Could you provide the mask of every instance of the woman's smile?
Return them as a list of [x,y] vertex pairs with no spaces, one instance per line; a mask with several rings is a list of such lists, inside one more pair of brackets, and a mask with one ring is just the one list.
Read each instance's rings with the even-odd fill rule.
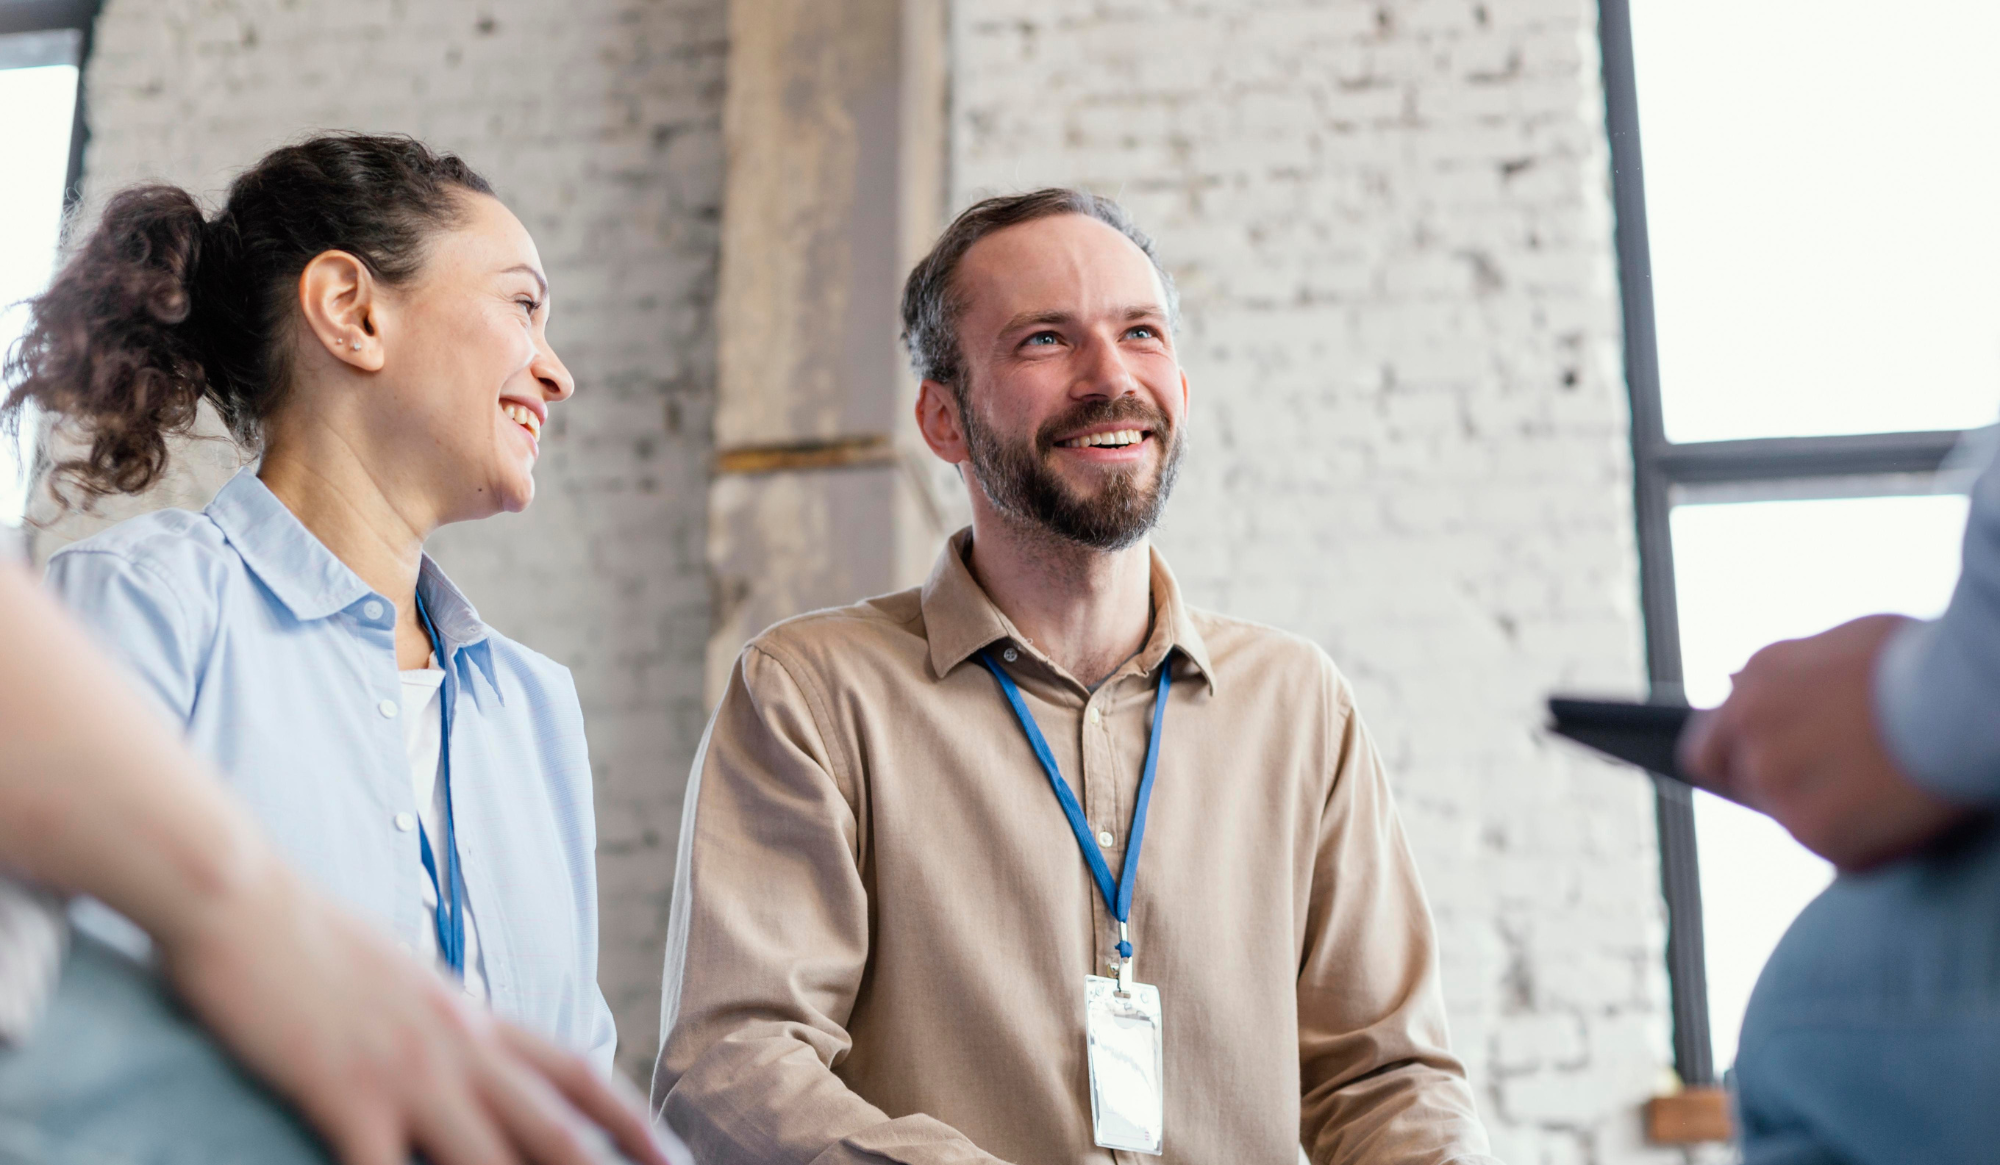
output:
[[508,399],[500,402],[501,410],[506,417],[526,431],[528,435],[538,443],[539,436],[543,422],[542,414],[529,405],[517,400]]

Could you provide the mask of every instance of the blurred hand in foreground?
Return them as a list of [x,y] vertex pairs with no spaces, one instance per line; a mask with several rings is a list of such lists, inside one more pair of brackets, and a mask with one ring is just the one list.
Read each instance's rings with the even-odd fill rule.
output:
[[667,1165],[670,1159],[654,1139],[636,1093],[600,1077],[585,1061],[462,1001],[438,974],[414,962],[370,927],[274,866],[262,878],[155,935],[166,975],[190,1009],[248,1068],[293,1103],[345,1165],[405,1165],[414,1149],[434,1165],[530,1162],[536,1165],[599,1165],[606,1161],[588,1124],[597,1125],[635,1163]]
[[463,1003],[440,977],[290,872],[251,816],[182,745],[163,720],[21,570],[0,560],[0,608],[10,612],[9,645],[0,651],[0,867],[61,892],[94,896],[151,934],[170,984],[217,1041],[298,1110],[344,1165],[405,1165],[415,1150],[435,1165],[597,1165],[605,1159],[599,1128],[635,1163],[670,1165],[638,1100],[573,1056]]
[[1709,791],[1772,816],[1801,843],[1843,870],[1862,870],[1912,853],[1965,817],[1967,810],[1932,796],[1903,775],[1885,750],[1874,716],[1872,682],[1875,661],[1886,641],[1906,620],[1898,616],[1876,615],[1852,621],[1812,637],[1775,643],[1757,652],[1733,678],[1732,694],[1718,709],[1697,714],[1680,741],[1682,765]]

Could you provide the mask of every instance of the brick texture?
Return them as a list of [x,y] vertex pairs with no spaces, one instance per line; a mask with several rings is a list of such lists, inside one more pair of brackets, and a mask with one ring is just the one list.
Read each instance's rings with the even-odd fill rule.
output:
[[[601,982],[620,1023],[622,1067],[644,1080],[656,1045],[659,979],[681,792],[703,722],[702,659],[711,614],[703,548],[714,378],[713,300],[722,178],[720,132],[726,26],[725,0],[343,0],[112,0],[103,13],[86,82],[92,134],[86,184],[93,203],[124,183],[158,177],[211,195],[268,148],[322,127],[407,132],[468,157],[534,233],[553,284],[551,339],[579,380],[576,398],[555,411],[538,474],[539,499],[526,513],[441,531],[432,548],[493,625],[573,668],[588,722],[596,788],[603,918]],[[211,454],[167,495],[197,505],[225,467]]]
[[1663,919],[1649,790],[1638,777],[1585,760],[1539,733],[1539,700],[1553,688],[1638,692],[1644,676],[1594,3],[1589,0],[1245,0],[1101,0],[1095,3],[957,1],[954,8],[953,201],[1046,184],[1078,184],[1121,198],[1156,236],[1184,294],[1183,356],[1194,391],[1189,464],[1158,540],[1197,603],[1311,635],[1351,676],[1387,760],[1441,929],[1451,1020],[1501,1155],[1516,1165],[1679,1160],[1641,1143],[1637,1112],[1670,1063]]

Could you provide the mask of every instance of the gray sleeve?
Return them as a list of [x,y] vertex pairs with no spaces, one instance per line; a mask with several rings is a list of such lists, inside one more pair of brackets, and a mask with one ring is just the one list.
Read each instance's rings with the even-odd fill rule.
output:
[[1936,621],[1916,623],[1897,632],[1878,659],[1873,680],[1878,719],[1890,754],[1911,778],[1940,796],[1965,803],[2000,803],[2000,459],[1990,464],[1975,483],[1964,543],[1962,572],[1946,613]]

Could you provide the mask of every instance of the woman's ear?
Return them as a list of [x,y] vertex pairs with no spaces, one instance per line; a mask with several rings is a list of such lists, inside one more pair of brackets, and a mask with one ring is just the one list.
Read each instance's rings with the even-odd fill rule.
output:
[[374,275],[358,258],[341,250],[327,250],[311,259],[300,274],[298,286],[299,304],[308,329],[320,347],[341,362],[362,371],[379,371],[385,363],[378,316],[384,308]]

